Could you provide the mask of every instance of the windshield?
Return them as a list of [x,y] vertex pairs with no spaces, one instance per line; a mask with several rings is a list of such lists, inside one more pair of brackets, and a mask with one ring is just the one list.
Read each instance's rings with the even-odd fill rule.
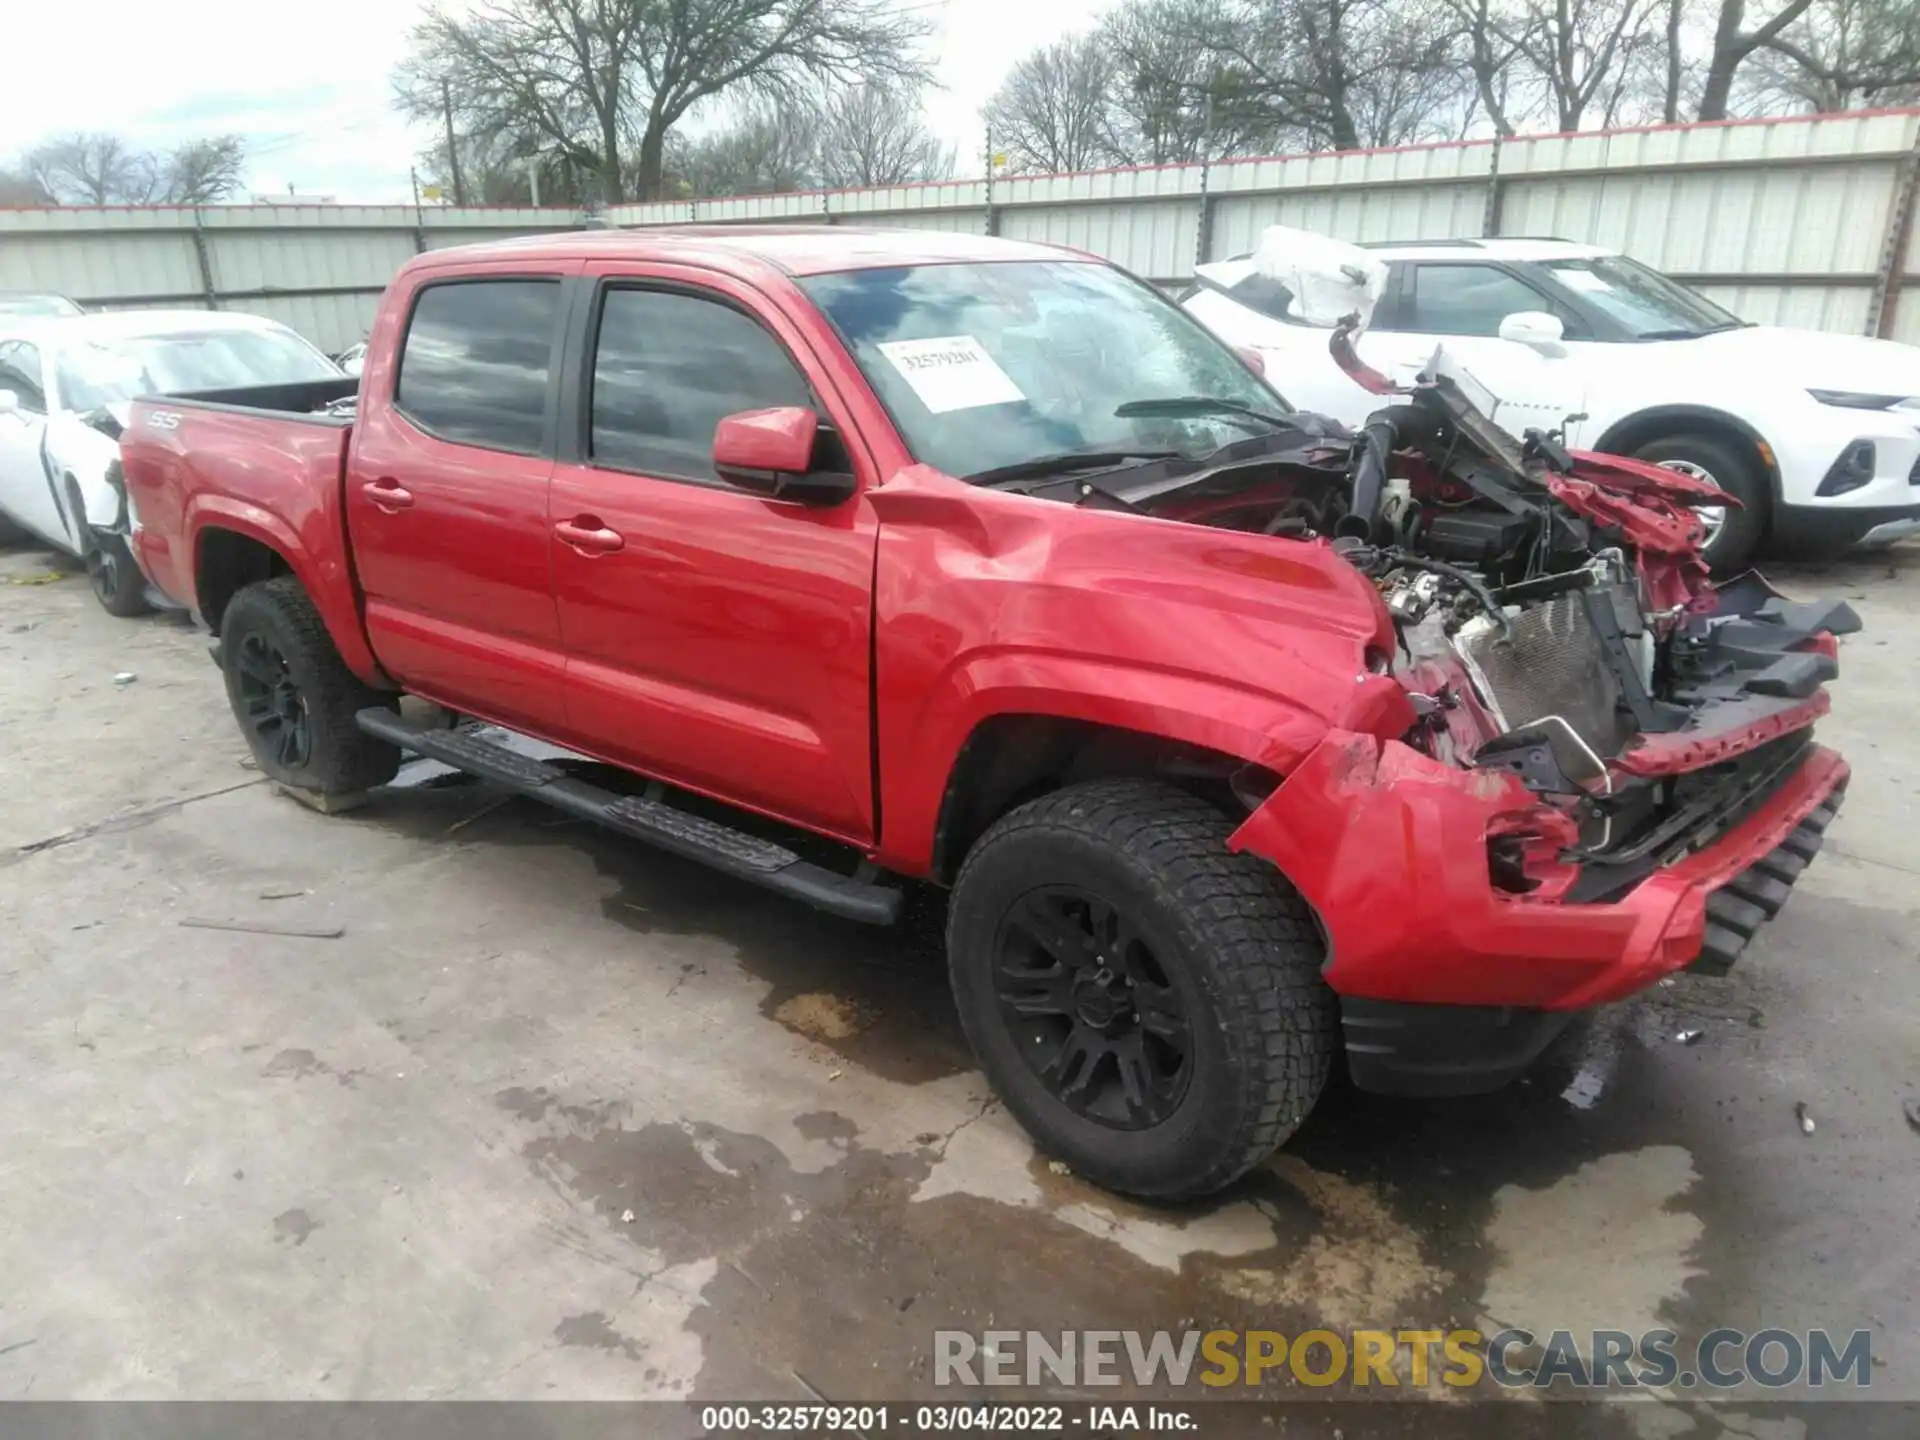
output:
[[62,296],[47,294],[0,294],[0,315],[22,317],[56,317],[75,316],[84,313],[79,306]]
[[1623,256],[1546,261],[1546,268],[1556,279],[1640,338],[1682,338],[1742,327],[1745,322],[1708,299],[1649,268]]
[[[1156,291],[1103,264],[1044,261],[872,269],[813,276],[799,282],[840,333],[917,459],[962,479],[1082,452],[1119,464],[1129,455],[1202,455],[1275,425],[1247,412],[1286,413],[1287,406],[1232,351]],[[1116,413],[1146,401],[1185,401],[1151,413]]]
[[71,410],[84,411],[147,394],[172,394],[255,385],[279,384],[339,377],[341,370],[289,330],[224,330],[116,337],[67,344],[55,364],[60,402]]

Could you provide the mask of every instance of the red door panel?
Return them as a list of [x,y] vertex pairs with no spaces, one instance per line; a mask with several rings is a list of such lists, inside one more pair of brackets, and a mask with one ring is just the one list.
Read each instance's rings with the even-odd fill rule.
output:
[[[453,415],[448,428],[458,432],[459,388],[472,381],[481,426],[485,426],[488,351],[440,360],[442,397],[429,409],[423,386],[416,406],[412,389],[432,370],[432,345],[446,341],[429,329],[428,295],[460,294],[468,307],[478,303],[477,287],[495,279],[552,297],[551,367],[557,367],[564,297],[557,273],[543,292],[536,278],[504,266],[500,275],[463,268],[461,280],[436,286],[429,277],[408,301],[383,307],[381,324],[397,333],[373,338],[345,489],[348,524],[370,641],[384,668],[412,690],[460,709],[564,740],[564,658],[551,584],[548,490],[553,468],[551,456],[518,453],[429,434],[427,415]],[[521,385],[521,403],[539,411],[530,383]],[[490,324],[512,324],[511,307],[499,307]],[[393,357],[408,345],[397,376]],[[400,333],[413,313],[411,338]]]
[[[768,295],[710,273],[662,266],[647,277],[610,276],[597,310],[584,459],[556,466],[551,489],[554,587],[567,656],[568,721],[584,749],[709,794],[861,843],[875,836],[870,716],[871,591],[878,528],[862,492],[839,505],[814,509],[759,498],[715,482],[709,466],[713,428],[720,412],[770,405],[811,404],[838,437],[854,434],[808,341]],[[856,443],[844,460],[869,484],[871,466]]]
[[[553,461],[470,450],[421,435],[389,411],[390,419],[362,430],[347,491],[347,515],[371,643],[384,668],[409,687],[450,704],[467,705],[504,722],[559,723],[563,720],[563,659],[551,586],[547,504]],[[411,504],[395,510],[378,498],[397,487],[411,496]]]
[[869,716],[869,623],[876,522],[860,500],[821,513],[693,484],[565,465],[554,475],[551,504],[558,524],[580,517],[622,538],[619,550],[599,553],[554,543],[555,588],[569,657],[567,680],[570,727],[594,753],[685,785],[856,840],[873,834]]

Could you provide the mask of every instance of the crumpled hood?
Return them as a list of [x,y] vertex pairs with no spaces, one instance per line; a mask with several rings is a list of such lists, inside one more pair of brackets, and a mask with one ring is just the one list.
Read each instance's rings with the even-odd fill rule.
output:
[[1748,373],[1763,372],[1799,389],[1845,390],[1884,395],[1920,396],[1920,348],[1887,340],[1770,326],[1752,326],[1717,333],[1683,343],[1698,350],[1702,360],[1717,363],[1722,356]]

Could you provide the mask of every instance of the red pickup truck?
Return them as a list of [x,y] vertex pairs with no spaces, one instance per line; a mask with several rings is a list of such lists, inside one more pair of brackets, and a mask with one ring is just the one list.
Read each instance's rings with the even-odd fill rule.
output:
[[[122,443],[137,555],[152,582],[211,626],[233,708],[265,772],[288,786],[341,795],[391,779],[403,750],[429,756],[857,921],[893,920],[908,882],[947,887],[951,981],[964,1027],[998,1093],[1044,1147],[1106,1186],[1163,1199],[1212,1191],[1263,1159],[1309,1112],[1341,1047],[1360,1085],[1420,1094],[1471,1093],[1515,1075],[1576,1012],[1633,994],[1681,966],[1723,971],[1784,899],[1838,806],[1848,767],[1811,738],[1851,615],[1844,606],[1788,603],[1756,577],[1709,587],[1693,506],[1726,498],[1688,476],[1499,431],[1444,357],[1357,433],[1289,408],[1278,389],[1151,287],[1092,257],[999,239],[813,228],[582,233],[429,253],[404,267],[380,307],[355,402],[328,385],[139,402]],[[490,741],[483,720],[603,763],[582,772]],[[459,718],[437,726],[402,717],[403,691]]]

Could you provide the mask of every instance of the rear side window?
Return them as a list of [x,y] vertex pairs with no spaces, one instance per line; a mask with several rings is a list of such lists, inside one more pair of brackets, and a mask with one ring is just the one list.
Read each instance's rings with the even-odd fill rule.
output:
[[1232,287],[1231,294],[1236,301],[1271,319],[1290,323],[1289,309],[1294,295],[1286,285],[1256,271],[1245,277]]
[[615,289],[605,294],[595,353],[591,400],[591,455],[606,466],[663,476],[700,480],[715,478],[710,455],[719,419],[737,411],[784,406],[813,407],[807,381],[782,346],[755,321],[724,303],[677,292]]
[[537,453],[543,448],[547,402],[561,287],[557,280],[515,280],[449,282],[424,288],[416,300],[403,351],[394,403],[404,414],[439,439],[517,453]]

